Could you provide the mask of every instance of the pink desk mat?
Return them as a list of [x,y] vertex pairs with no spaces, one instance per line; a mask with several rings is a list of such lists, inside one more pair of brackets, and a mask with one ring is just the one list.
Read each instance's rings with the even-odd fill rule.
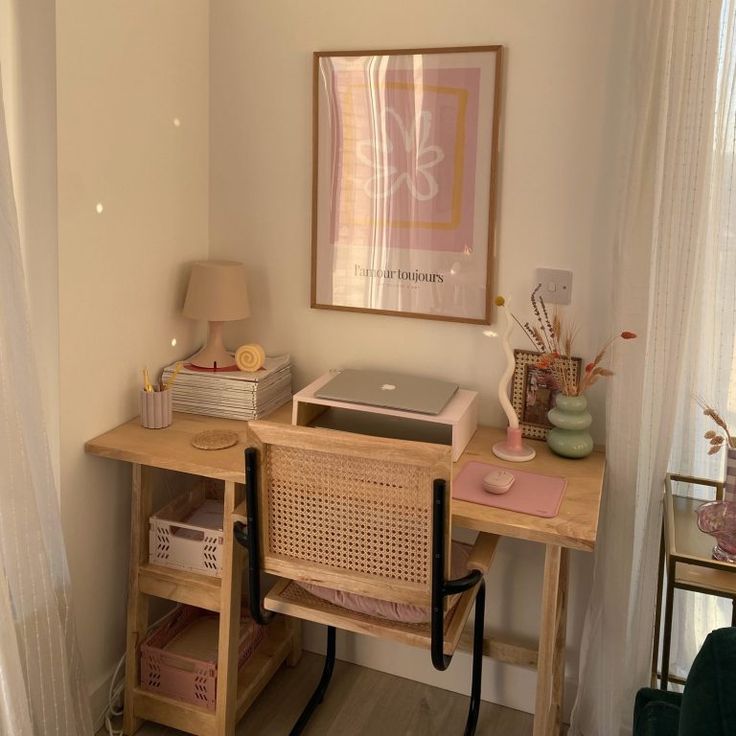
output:
[[[549,518],[557,516],[567,482],[565,478],[538,474],[479,462],[469,462],[452,481],[452,497],[456,499],[526,514]],[[495,469],[501,469],[510,472],[515,478],[514,484],[506,494],[494,494],[486,492],[483,488],[482,481],[485,475]]]

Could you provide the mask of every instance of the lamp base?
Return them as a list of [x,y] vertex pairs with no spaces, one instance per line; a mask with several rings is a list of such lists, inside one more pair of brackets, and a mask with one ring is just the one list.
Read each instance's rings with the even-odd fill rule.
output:
[[536,454],[535,450],[522,442],[521,433],[521,429],[508,427],[506,440],[495,443],[492,448],[493,453],[501,459],[511,462],[528,462],[535,458]]
[[209,321],[209,329],[208,340],[206,344],[200,351],[190,358],[187,362],[193,365],[197,368],[209,370],[222,370],[235,368],[237,367],[234,355],[226,350],[223,341],[223,322]]
[[187,362],[196,368],[206,370],[213,371],[238,369],[233,355],[224,350],[212,349],[207,346],[191,357]]
[[183,367],[191,371],[203,373],[215,373],[236,372],[240,372],[238,365],[229,366],[224,368],[216,367],[204,368],[188,362],[185,362]]

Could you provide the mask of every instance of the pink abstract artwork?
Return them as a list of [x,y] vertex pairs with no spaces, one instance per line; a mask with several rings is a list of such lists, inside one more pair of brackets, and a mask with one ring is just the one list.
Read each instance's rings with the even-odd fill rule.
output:
[[363,242],[368,245],[380,236],[382,247],[468,253],[481,244],[473,243],[480,73],[478,68],[419,69],[399,70],[366,68],[361,70],[334,70],[332,77],[332,114],[331,209],[330,235],[332,244]]
[[385,51],[323,52],[314,53],[312,273],[311,303],[314,308],[358,310],[490,325],[491,292],[495,230],[495,201],[501,94],[502,47],[496,46]]

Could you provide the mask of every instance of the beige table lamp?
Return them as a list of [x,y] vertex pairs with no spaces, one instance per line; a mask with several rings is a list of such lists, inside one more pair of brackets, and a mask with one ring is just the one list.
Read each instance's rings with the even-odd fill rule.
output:
[[203,319],[209,321],[209,332],[206,345],[188,361],[197,367],[210,370],[231,369],[235,364],[234,358],[225,348],[223,340],[223,330],[224,322],[247,318],[250,313],[247,291],[245,266],[240,262],[212,260],[196,262],[193,264],[182,314],[191,319]]

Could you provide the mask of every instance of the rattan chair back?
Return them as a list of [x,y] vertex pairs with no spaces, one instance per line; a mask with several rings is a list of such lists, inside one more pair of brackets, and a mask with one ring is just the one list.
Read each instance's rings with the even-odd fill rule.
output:
[[[392,601],[430,605],[432,540],[432,489],[435,478],[444,480],[447,495],[450,491],[451,469],[451,448],[443,446],[373,437],[341,431],[258,422],[249,423],[249,442],[258,449],[258,510],[262,569],[268,573]],[[449,562],[449,501],[445,521],[446,558]]]

